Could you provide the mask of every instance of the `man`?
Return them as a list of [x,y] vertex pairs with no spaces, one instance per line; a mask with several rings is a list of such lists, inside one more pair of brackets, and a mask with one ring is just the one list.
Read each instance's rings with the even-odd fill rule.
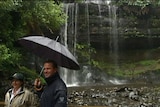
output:
[[5,106],[3,107],[37,107],[39,106],[38,99],[39,98],[36,98],[35,94],[30,91],[24,87],[24,78],[23,74],[19,73],[15,73],[12,77],[9,78],[11,81],[12,88],[8,90],[5,96]]
[[41,88],[42,87],[40,79],[36,79],[34,83],[35,87],[35,90],[36,88],[38,94],[40,94],[40,106],[43,107],[67,107],[67,88],[64,82],[63,81],[60,77],[58,71],[58,67],[56,63],[52,60],[47,60],[49,61],[44,62],[44,69],[43,73],[47,84],[45,87]]

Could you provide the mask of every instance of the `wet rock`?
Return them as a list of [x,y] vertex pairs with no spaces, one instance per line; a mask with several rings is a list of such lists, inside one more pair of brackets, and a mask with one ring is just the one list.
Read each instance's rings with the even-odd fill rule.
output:
[[69,105],[75,105],[75,107],[79,105],[82,106],[103,106],[120,107],[160,107],[160,89],[159,87],[141,86],[136,87],[130,86],[125,87],[119,86],[110,87],[104,86],[97,86],[93,87],[83,87],[71,88],[69,89],[68,102]]

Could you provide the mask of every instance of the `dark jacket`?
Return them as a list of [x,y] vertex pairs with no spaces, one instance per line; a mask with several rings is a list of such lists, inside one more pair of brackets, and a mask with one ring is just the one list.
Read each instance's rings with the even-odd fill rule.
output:
[[40,102],[40,106],[43,107],[67,107],[67,88],[65,84],[61,78],[60,77],[58,73],[55,74],[51,77],[45,79],[47,83],[47,85],[44,89],[41,95]]

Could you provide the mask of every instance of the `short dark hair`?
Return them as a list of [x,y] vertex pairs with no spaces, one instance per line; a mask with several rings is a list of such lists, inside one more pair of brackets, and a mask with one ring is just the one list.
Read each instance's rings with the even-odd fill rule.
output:
[[52,63],[53,67],[58,68],[58,66],[56,62],[57,61],[51,60],[47,60],[43,63],[45,64],[46,63]]

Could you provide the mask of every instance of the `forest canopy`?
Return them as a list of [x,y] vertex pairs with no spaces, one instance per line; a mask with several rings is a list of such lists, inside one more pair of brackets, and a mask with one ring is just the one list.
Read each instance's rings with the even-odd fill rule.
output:
[[45,1],[37,0],[30,1],[26,0],[7,0],[5,1],[0,1],[0,24],[1,22],[0,29],[0,67],[1,75],[13,74],[13,73],[22,68],[26,58],[24,56],[25,52],[20,48],[15,46],[17,46],[17,45],[16,41],[20,38],[24,36],[31,35],[45,35],[46,32],[50,34],[54,34],[56,30],[60,28],[64,22],[66,18],[65,13],[64,15],[62,5],[59,1],[58,5],[54,0],[49,0]]

